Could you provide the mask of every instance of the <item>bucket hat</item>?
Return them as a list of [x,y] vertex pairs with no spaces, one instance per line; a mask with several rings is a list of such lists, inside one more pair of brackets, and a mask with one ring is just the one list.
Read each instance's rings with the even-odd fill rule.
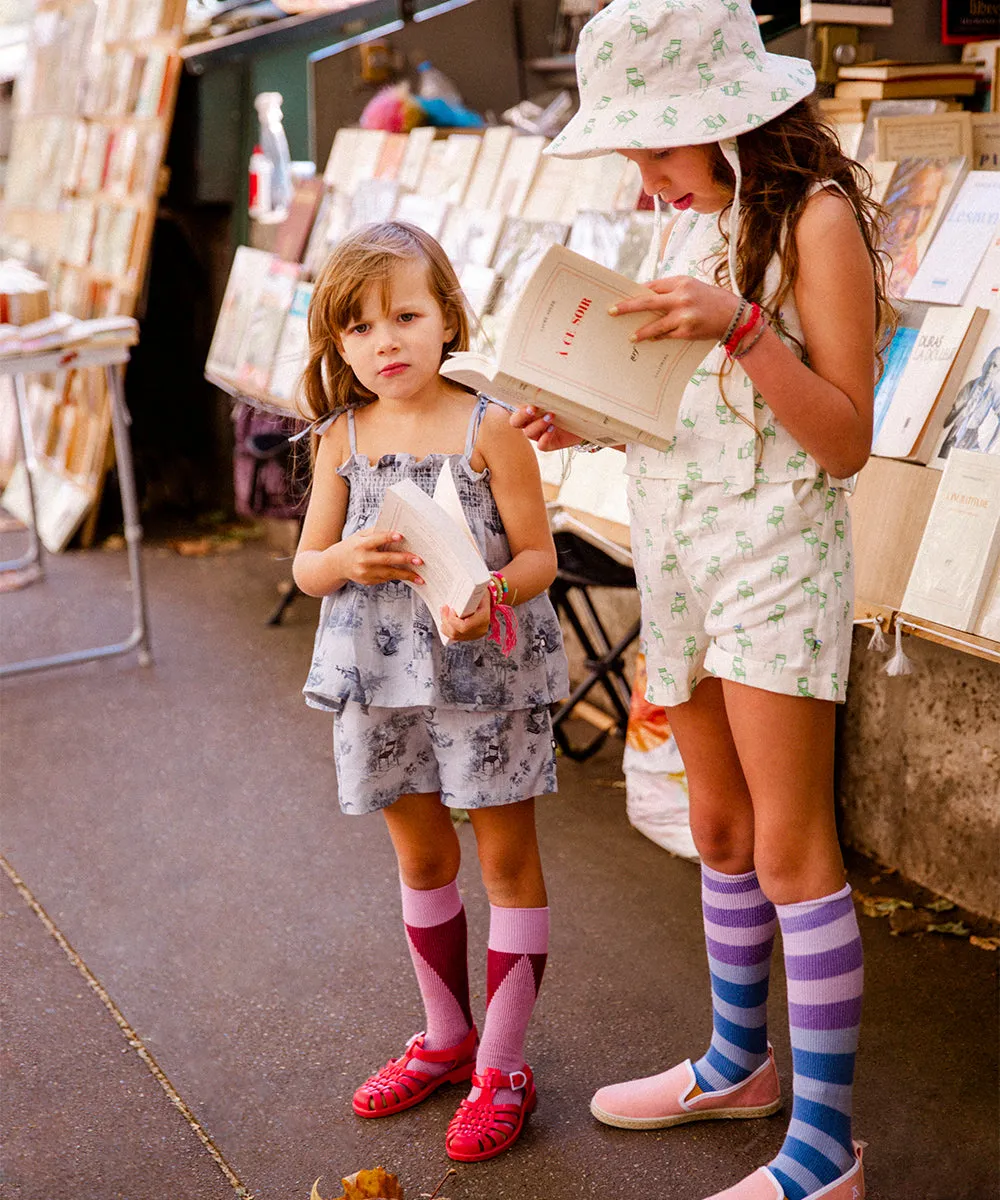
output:
[[545,152],[560,157],[583,158],[625,149],[662,148],[718,142],[734,138],[774,118],[814,91],[816,75],[807,60],[766,52],[749,0],[613,0],[582,28],[576,55],[580,109]]

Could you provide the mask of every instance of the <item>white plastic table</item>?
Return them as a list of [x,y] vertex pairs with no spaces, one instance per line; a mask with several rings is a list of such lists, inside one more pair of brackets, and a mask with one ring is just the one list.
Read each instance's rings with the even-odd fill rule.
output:
[[141,530],[129,431],[130,418],[124,398],[123,369],[129,358],[129,347],[121,344],[105,345],[83,343],[46,352],[0,357],[0,376],[11,378],[15,397],[19,447],[24,460],[30,515],[27,551],[17,559],[0,562],[0,571],[6,572],[36,568],[36,579],[42,575],[41,546],[38,535],[32,472],[36,462],[28,411],[25,378],[35,374],[87,368],[104,368],[110,400],[112,430],[123,513],[133,611],[133,627],[127,638],[120,642],[7,664],[0,664],[0,678],[100,659],[137,650],[140,664],[146,666],[152,662],[141,554]]

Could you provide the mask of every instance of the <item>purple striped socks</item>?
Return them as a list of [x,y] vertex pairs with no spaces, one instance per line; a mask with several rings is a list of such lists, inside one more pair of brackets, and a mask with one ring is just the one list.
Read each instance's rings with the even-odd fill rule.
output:
[[776,926],[775,908],[763,893],[755,872],[727,876],[702,864],[702,903],[712,989],[713,1029],[710,1046],[705,1055],[693,1064],[696,1081],[703,1092],[718,1091],[740,1083],[767,1061],[767,1002],[771,956]]
[[792,1120],[782,1148],[769,1167],[788,1200],[803,1200],[849,1171],[854,1161],[851,1132],[852,1085],[861,1011],[863,980],[862,947],[849,884],[840,891],[820,899],[776,907],[784,944],[794,1076]]
[[[472,1026],[468,981],[466,916],[457,884],[453,882],[438,889],[424,890],[411,889],[401,881],[403,918],[414,968],[426,1011],[425,1047],[430,1050],[443,1050],[459,1044]],[[421,1061],[420,1070],[425,1073],[434,1073],[431,1065]],[[449,1069],[445,1063],[440,1070]]]
[[[549,908],[505,908],[491,905],[487,965],[487,1010],[477,1057],[477,1074],[491,1067],[507,1074],[521,1069],[524,1065],[524,1038],[537,996],[547,959],[549,932]],[[502,1089],[497,1092],[496,1103],[518,1103],[521,1097],[516,1093]],[[469,1098],[475,1099],[479,1089],[473,1088]]]

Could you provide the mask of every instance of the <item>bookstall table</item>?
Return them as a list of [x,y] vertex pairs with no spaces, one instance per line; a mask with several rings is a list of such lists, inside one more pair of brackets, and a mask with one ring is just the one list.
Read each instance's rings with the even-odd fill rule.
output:
[[[0,377],[11,377],[17,401],[16,410],[19,444],[25,459],[28,498],[31,520],[29,527],[30,545],[25,564],[36,565],[41,573],[41,557],[30,468],[34,457],[27,407],[24,402],[26,377],[41,373],[90,368],[103,369],[111,402],[111,425],[123,513],[132,601],[133,627],[125,640],[110,644],[0,665],[0,678],[90,661],[137,651],[140,664],[146,666],[152,662],[141,552],[141,529],[129,432],[129,416],[124,397],[123,372],[129,357],[129,347],[121,345],[82,345],[40,353],[13,355],[0,359]],[[11,563],[4,563],[5,570],[15,569]]]

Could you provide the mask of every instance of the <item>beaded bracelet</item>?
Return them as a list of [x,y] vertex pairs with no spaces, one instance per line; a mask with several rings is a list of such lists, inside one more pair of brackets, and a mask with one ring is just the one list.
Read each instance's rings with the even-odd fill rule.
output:
[[745,311],[750,302],[741,297],[738,304],[731,321],[724,333],[720,338],[718,344],[724,347],[728,344],[730,338],[737,327]]
[[769,327],[767,321],[762,318],[760,322],[760,327],[752,338],[746,345],[739,347],[729,355],[734,360],[739,360],[746,356],[763,336]]
[[509,600],[509,585],[501,572],[492,572],[487,583],[490,599],[489,640],[494,641],[505,656],[509,656],[516,644],[518,631],[516,614]]
[[754,327],[762,315],[762,310],[756,302],[751,301],[748,305],[751,314],[743,323],[739,325],[724,346],[727,355],[731,356],[742,340]]

